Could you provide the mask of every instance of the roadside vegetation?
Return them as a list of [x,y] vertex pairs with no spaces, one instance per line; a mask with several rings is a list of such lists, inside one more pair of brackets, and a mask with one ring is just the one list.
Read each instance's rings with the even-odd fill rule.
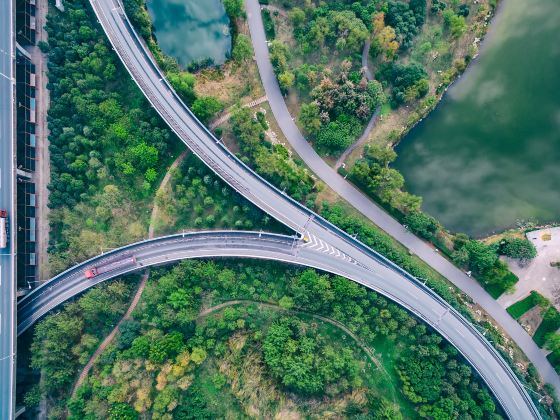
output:
[[[123,323],[115,340],[105,351],[74,398],[69,398],[70,380],[48,391],[55,419],[62,417],[66,411],[74,418],[112,418],[171,417],[175,418],[264,417],[296,415],[321,417],[329,413],[342,417],[363,416],[395,419],[419,416],[431,418],[500,418],[499,409],[485,386],[452,346],[403,309],[379,295],[346,279],[274,263],[229,260],[221,262],[187,261],[173,267],[155,270],[131,319]],[[81,339],[79,335],[58,338],[66,348],[74,347]],[[37,325],[37,331],[43,331],[52,318],[60,315],[51,315]],[[46,338],[36,333],[33,346],[41,346]],[[34,369],[43,370],[42,363],[34,363]],[[50,359],[50,368],[59,359]]]
[[168,188],[159,192],[155,199],[159,210],[154,230],[156,234],[169,234],[179,232],[183,229],[242,229],[246,230],[263,229],[270,231],[284,231],[283,227],[234,191],[203,164],[194,155],[189,153],[180,166],[172,172],[171,182]]

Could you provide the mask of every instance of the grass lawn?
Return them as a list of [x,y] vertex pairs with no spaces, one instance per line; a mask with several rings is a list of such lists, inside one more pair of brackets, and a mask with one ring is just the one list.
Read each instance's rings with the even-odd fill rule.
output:
[[543,347],[545,343],[548,334],[554,332],[560,328],[560,313],[552,305],[545,313],[542,321],[532,338],[539,347]]
[[502,294],[506,292],[509,288],[518,282],[519,278],[515,274],[511,272],[507,272],[502,279],[496,282],[489,284],[482,281],[478,281],[488,293],[495,299],[499,298]]
[[553,353],[550,353],[547,357],[547,358],[554,368],[559,375],[560,373],[560,355],[557,355]]
[[546,302],[546,299],[537,292],[531,291],[530,295],[523,299],[515,303],[507,308],[507,312],[515,319],[519,319],[523,315],[531,309],[539,304],[539,302]]

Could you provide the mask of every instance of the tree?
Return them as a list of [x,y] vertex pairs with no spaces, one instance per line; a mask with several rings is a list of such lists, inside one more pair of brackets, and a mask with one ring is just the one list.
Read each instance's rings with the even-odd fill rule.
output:
[[312,336],[303,329],[300,321],[294,318],[282,318],[269,327],[263,343],[263,350],[265,363],[273,375],[278,378],[285,387],[298,393],[305,394],[318,394],[324,392],[327,385],[338,382],[342,377],[347,377],[346,386],[342,385],[340,389],[348,388],[357,376],[357,364],[354,360],[352,350],[347,347],[336,349],[317,336]]
[[392,63],[383,63],[377,76],[390,82],[392,85],[393,106],[397,106],[405,102],[410,102],[425,95],[429,89],[429,84],[427,78],[427,73],[420,64],[413,62],[409,64]]
[[357,18],[354,12],[347,10],[341,11],[331,11],[328,16],[331,28],[337,49],[342,50],[347,50],[351,52],[359,50],[369,35],[369,31],[361,19]]
[[556,354],[560,354],[560,333],[554,332],[548,334],[546,342],[546,348]]
[[396,159],[397,155],[393,148],[389,147],[383,147],[374,144],[367,147],[367,156],[373,160],[379,163],[381,166],[386,167]]
[[288,13],[288,15],[293,26],[295,31],[299,31],[303,26],[305,24],[306,16],[305,11],[298,7],[293,7]]
[[332,121],[318,131],[317,136],[317,141],[318,145],[332,152],[338,152],[348,147],[359,133],[360,125],[356,118],[344,115],[338,117],[335,121]]
[[192,103],[196,98],[196,95],[194,91],[194,85],[196,81],[195,77],[191,74],[186,72],[167,72],[167,79],[178,94],[188,105]]
[[453,38],[457,38],[463,34],[466,30],[466,26],[465,17],[462,15],[458,15],[454,13],[452,9],[446,9],[443,13],[444,24],[445,28],[449,30]]
[[314,135],[321,127],[320,110],[318,104],[314,102],[307,104],[302,104],[298,120],[303,127],[305,131],[311,135]]
[[232,51],[232,56],[235,61],[239,62],[243,62],[247,61],[251,59],[253,55],[253,50],[250,38],[244,34],[238,34],[235,40],[235,44]]
[[399,48],[399,44],[396,38],[396,33],[393,27],[385,25],[385,15],[383,12],[379,12],[373,15],[373,27],[374,47],[379,51],[383,52],[386,59],[392,59]]
[[132,407],[127,404],[123,403],[114,403],[109,410],[109,420],[134,420],[138,418],[138,414]]
[[426,239],[432,239],[438,231],[438,225],[437,221],[433,218],[421,212],[414,212],[407,215],[404,220],[410,230]]
[[537,251],[533,243],[525,238],[507,238],[504,244],[500,247],[500,251],[502,254],[512,258],[518,259],[524,262],[533,259],[537,255]]
[[242,0],[223,0],[223,3],[227,14],[231,20],[233,20],[242,16],[244,12],[244,1]]
[[220,112],[223,111],[223,104],[217,99],[211,96],[204,96],[196,99],[192,105],[192,110],[195,115],[205,124],[206,124],[214,117]]
[[475,240],[470,240],[464,245],[469,255],[469,266],[474,270],[481,273],[490,268],[495,264],[498,258],[495,250],[491,247],[479,241]]
[[295,78],[295,76],[292,72],[288,71],[285,71],[278,75],[278,79],[281,90],[285,92],[291,87],[293,86]]
[[387,13],[385,17],[385,23],[394,28],[396,33],[399,44],[404,48],[408,48],[411,46],[413,37],[417,34],[419,29],[424,24],[425,8],[425,0],[416,0],[408,3],[398,0],[392,0],[388,2]]

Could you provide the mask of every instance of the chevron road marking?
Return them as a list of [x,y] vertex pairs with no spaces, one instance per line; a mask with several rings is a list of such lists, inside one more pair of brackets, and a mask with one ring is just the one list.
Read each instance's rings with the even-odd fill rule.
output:
[[314,251],[324,253],[337,258],[354,263],[357,263],[353,258],[340,251],[339,249],[334,247],[321,239],[310,233],[307,230],[303,236],[308,239],[300,246],[303,248],[307,248]]

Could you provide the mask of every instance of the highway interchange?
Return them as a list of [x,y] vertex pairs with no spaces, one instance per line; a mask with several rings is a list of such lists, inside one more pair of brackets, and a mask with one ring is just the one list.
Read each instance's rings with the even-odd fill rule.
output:
[[[214,245],[214,255],[210,251],[213,247],[207,243],[193,249],[193,256],[227,255],[249,256],[294,262],[342,275],[381,292],[410,310],[431,325],[459,349],[488,384],[511,419],[539,417],[537,411],[525,389],[501,357],[476,329],[437,295],[401,269],[284,194],[254,173],[225,148],[193,115],[172,89],[128,21],[120,4],[115,0],[89,0],[108,38],[127,69],[154,108],[187,146],[220,177],[237,191],[263,210],[308,240],[292,244],[293,258],[286,257],[286,242],[267,250],[264,246],[246,247],[240,255],[238,246],[233,246],[233,252],[220,241]],[[77,294],[85,285],[82,272],[86,265],[82,264],[56,278],[53,282],[38,289],[21,301],[19,326],[24,330],[52,305],[55,305]],[[161,258],[173,259],[173,250],[164,247],[153,256],[153,264],[162,263]],[[136,258],[140,264],[149,265],[149,256],[143,256],[150,247],[140,249]],[[108,274],[91,280],[95,282],[104,279]],[[247,244],[253,240],[246,237],[241,240]],[[109,274],[113,277],[123,273],[116,271]],[[270,251],[268,257],[261,254]],[[126,247],[125,254],[132,251]],[[99,257],[108,259],[113,255]],[[75,281],[83,285],[74,286]],[[197,248],[203,254],[197,255]]]
[[[14,97],[15,93],[14,70],[14,33],[13,29],[14,17],[12,0],[1,0],[0,5],[0,67],[0,208],[8,211],[9,218],[13,220],[14,210],[14,153],[13,148],[14,132]],[[15,271],[13,240],[10,239],[9,248],[0,249],[0,379],[0,419],[9,419],[14,408],[15,340]],[[14,223],[10,223],[12,233],[9,237],[13,238]]]
[[[120,5],[115,0],[90,0],[100,22],[115,50],[134,79],[153,106],[166,122],[194,153],[232,187],[260,208],[299,234],[293,237],[252,232],[202,232],[161,238],[130,245],[100,256],[72,268],[32,292],[18,303],[18,334],[22,333],[49,310],[95,284],[144,267],[186,258],[215,257],[246,257],[276,260],[313,267],[349,278],[387,296],[420,317],[453,343],[484,379],[494,393],[509,417],[517,419],[538,418],[538,413],[525,389],[503,359],[475,328],[438,296],[409,274],[290,198],[255,174],[224,147],[191,113],[176,95],[131,27]],[[101,275],[90,280],[84,279],[83,270],[131,255],[136,257],[137,265]],[[4,302],[6,294],[2,290],[2,316],[12,302]],[[7,342],[2,324],[2,352]],[[1,404],[4,410],[6,389],[2,388]],[[12,350],[2,356],[13,357],[13,336]],[[13,384],[13,370],[9,376]],[[2,148],[5,138],[2,130]],[[12,385],[2,382],[2,387]],[[13,272],[7,277],[13,279]],[[7,326],[13,329],[13,322]]]

